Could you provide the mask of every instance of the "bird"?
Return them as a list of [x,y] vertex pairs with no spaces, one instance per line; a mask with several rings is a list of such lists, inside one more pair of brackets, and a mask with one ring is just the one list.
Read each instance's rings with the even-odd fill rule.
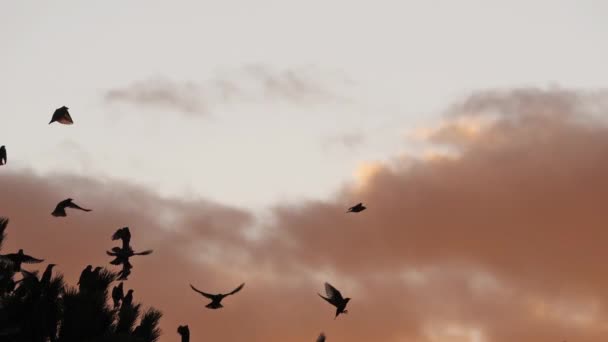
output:
[[63,106],[54,111],[51,121],[48,123],[50,124],[54,122],[58,122],[65,125],[72,125],[73,121],[68,111],[69,107]]
[[347,212],[347,213],[352,212],[357,213],[362,211],[366,209],[366,207],[361,203],[359,203],[354,206],[350,207]]
[[132,266],[128,261],[125,263],[123,263],[123,267],[122,270],[118,272],[118,280],[128,280],[128,277],[131,273]]
[[25,254],[24,255],[23,249],[19,249],[18,253],[13,253],[4,255],[0,255],[0,259],[1,259],[13,266],[13,272],[17,272],[21,271],[21,263],[40,263],[44,261],[43,259],[38,259]]
[[118,240],[118,239],[122,240],[123,245],[122,249],[129,248],[130,248],[130,243],[131,235],[128,227],[124,227],[119,229],[112,235],[112,241]]
[[7,155],[6,148],[3,144],[1,147],[0,145],[0,165],[5,165],[7,162]]
[[327,297],[325,297],[320,294],[317,294],[325,300],[336,307],[336,314],[334,318],[335,319],[342,313],[347,314],[349,310],[345,310],[347,304],[351,298],[343,298],[342,294],[334,287],[330,284],[326,282],[325,285],[325,290]]
[[52,213],[50,214],[56,217],[63,217],[67,216],[65,209],[67,208],[71,208],[78,209],[83,211],[88,212],[92,211],[92,209],[86,209],[79,206],[74,203],[72,198],[68,198],[58,203],[56,207]]
[[123,299],[124,295],[123,286],[123,282],[120,282],[119,285],[115,286],[112,291],[112,297],[114,305],[114,308],[116,308],[120,305],[120,301]]
[[129,306],[132,304],[133,298],[133,294],[134,290],[132,289],[131,288],[123,298],[122,301],[122,305],[121,307]]
[[195,291],[207,298],[212,300],[212,302],[206,305],[207,308],[212,309],[218,309],[224,307],[221,304],[222,299],[226,297],[227,296],[232,295],[238,292],[244,287],[245,283],[243,283],[240,285],[235,289],[229,293],[225,294],[209,294],[201,291],[197,289],[192,285],[190,284],[191,288]]
[[189,342],[190,336],[189,328],[188,325],[183,325],[185,326],[179,326],[177,330],[177,331],[181,336],[181,342]]
[[77,284],[78,285],[86,284],[87,282],[90,278],[92,274],[92,265],[87,265],[83,271],[81,273],[79,280]]
[[44,285],[48,285],[50,282],[50,281],[52,274],[52,268],[57,265],[55,264],[48,264],[44,272],[40,282]]
[[127,261],[128,263],[128,258],[138,255],[147,255],[151,254],[154,250],[147,250],[140,252],[135,252],[130,248],[126,249],[117,247],[113,247],[112,252],[106,251],[109,256],[113,256],[117,257],[112,261],[110,263],[114,265],[118,265],[123,263]]
[[326,338],[325,334],[322,332],[317,339],[317,341],[315,342],[325,342]]

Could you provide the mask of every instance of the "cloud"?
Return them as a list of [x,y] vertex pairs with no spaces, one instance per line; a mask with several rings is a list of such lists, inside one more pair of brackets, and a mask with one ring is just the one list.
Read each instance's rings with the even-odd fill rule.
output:
[[256,64],[243,67],[239,69],[221,72],[214,77],[201,83],[191,82],[179,82],[159,77],[135,82],[125,87],[107,90],[103,99],[108,103],[125,103],[153,108],[172,109],[189,116],[209,115],[216,107],[223,105],[273,102],[306,105],[322,103],[349,102],[349,100],[332,88],[336,86],[343,86],[353,83],[342,75],[334,74],[311,67],[297,67],[279,70],[263,65]]
[[[116,227],[131,226],[135,248],[154,248],[154,254],[134,260],[134,272],[126,287],[136,289],[135,298],[164,311],[162,341],[178,341],[176,326],[189,323],[193,339],[236,341],[311,341],[323,330],[331,341],[445,342],[570,341],[599,342],[607,339],[608,278],[603,261],[608,258],[605,204],[608,193],[608,123],[597,115],[604,104],[603,98],[572,91],[527,89],[482,96],[481,92],[464,101],[482,118],[489,114],[494,118],[478,128],[473,139],[449,139],[460,152],[451,158],[397,160],[393,163],[368,163],[361,167],[357,183],[344,185],[333,198],[271,208],[272,219],[263,225],[259,239],[248,238],[248,231],[259,224],[251,213],[210,201],[164,198],[132,184],[64,175],[40,176],[32,173],[4,170],[0,181],[2,214],[11,218],[4,252],[19,248],[55,263],[72,283],[86,264],[106,264],[110,260],[103,252],[114,244],[109,238]],[[334,321],[332,309],[315,294],[323,290],[323,281],[329,281],[352,299],[349,314]],[[212,291],[227,291],[242,282],[247,285],[236,297],[228,298],[224,309],[215,312],[204,308],[205,301],[189,289],[188,283]],[[77,203],[94,208],[92,213],[75,213],[62,220],[49,215],[56,202],[66,197],[74,197]],[[442,124],[457,123],[461,115],[471,115],[471,111],[457,111],[454,105]],[[346,214],[345,209],[361,200],[369,209],[359,214]]]

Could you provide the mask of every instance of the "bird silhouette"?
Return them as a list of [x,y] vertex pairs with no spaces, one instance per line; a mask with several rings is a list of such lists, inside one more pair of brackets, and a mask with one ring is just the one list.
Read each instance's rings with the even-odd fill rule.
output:
[[130,243],[131,235],[128,227],[124,227],[119,229],[112,235],[112,240],[114,241],[119,239],[122,240],[123,245],[122,249],[130,248]]
[[123,263],[123,267],[122,267],[121,271],[118,272],[118,280],[128,280],[128,277],[131,273],[132,266],[128,261],[125,263]]
[[135,252],[130,248],[126,249],[117,247],[113,247],[112,252],[106,251],[109,256],[115,256],[115,259],[109,263],[114,265],[118,265],[128,261],[129,257],[140,255],[147,255],[151,254],[154,250],[147,250],[140,252]]
[[92,275],[92,265],[87,265],[83,271],[82,271],[78,281],[77,285],[81,285],[84,283],[86,284],[91,277]]
[[336,307],[336,314],[334,319],[338,318],[338,315],[342,313],[347,314],[349,310],[345,310],[346,306],[350,299],[351,298],[343,298],[342,294],[334,287],[330,284],[326,282],[325,285],[325,290],[327,297],[325,297],[318,293],[318,295],[325,300]]
[[243,283],[235,289],[229,293],[225,294],[209,294],[201,291],[197,289],[192,285],[190,284],[191,288],[195,291],[207,298],[212,300],[212,302],[206,305],[207,308],[212,309],[218,309],[223,307],[223,305],[221,305],[221,301],[226,297],[230,295],[232,295],[238,292],[244,287],[245,283]]
[[87,212],[93,211],[90,209],[86,209],[79,206],[74,203],[73,204],[73,199],[69,198],[58,203],[56,207],[52,213],[51,214],[56,217],[63,217],[67,216],[65,209],[67,208],[71,208],[78,209]]
[[188,325],[183,325],[185,326],[179,326],[177,330],[177,331],[181,336],[181,342],[189,342],[190,338],[190,334]]
[[361,203],[359,203],[354,206],[350,207],[347,212],[347,213],[352,212],[357,213],[362,211],[366,209],[366,207]]
[[322,332],[317,339],[316,342],[324,342],[326,341],[326,337],[324,333]]
[[132,304],[133,298],[133,294],[134,290],[132,289],[131,288],[123,298],[122,301],[122,305],[121,307],[127,306],[131,306]]
[[57,265],[55,264],[48,264],[43,274],[40,282],[44,285],[48,285],[50,282],[52,274],[52,268]]
[[123,286],[123,282],[120,282],[119,285],[115,286],[112,291],[112,296],[114,307],[114,308],[118,308],[120,304],[120,301],[123,299],[124,295]]
[[7,155],[6,148],[3,144],[1,147],[0,145],[0,165],[5,165],[7,162]]
[[4,255],[0,255],[0,259],[1,259],[8,263],[12,266],[14,272],[17,272],[21,271],[21,264],[24,263],[30,264],[35,263],[40,263],[44,261],[43,259],[38,259],[25,254],[24,255],[23,249],[19,249],[18,253],[13,253]]
[[50,124],[54,122],[58,122],[65,125],[72,125],[73,121],[68,111],[69,107],[63,106],[54,111],[51,121],[48,123]]

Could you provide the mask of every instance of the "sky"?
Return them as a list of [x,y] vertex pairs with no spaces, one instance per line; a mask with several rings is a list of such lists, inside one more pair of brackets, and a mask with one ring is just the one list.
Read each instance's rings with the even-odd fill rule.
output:
[[[106,1],[102,3],[21,1],[5,4],[0,14],[0,100],[2,104],[0,145],[6,145],[9,162],[0,169],[0,214],[11,218],[5,250],[20,249],[59,265],[56,269],[74,281],[87,263],[106,264],[112,231],[129,225],[135,248],[156,250],[152,255],[138,259],[128,285],[135,289],[135,299],[164,311],[162,341],[178,341],[177,325],[189,324],[192,335],[228,341],[312,341],[323,330],[331,341],[481,342],[524,341],[604,341],[608,335],[605,307],[608,294],[601,261],[605,258],[602,205],[608,193],[605,156],[608,149],[606,112],[607,4],[600,1],[277,1]],[[334,321],[331,307],[317,297],[326,280],[353,297],[349,314]],[[209,311],[187,284],[212,291],[228,291],[244,281],[247,286],[220,311]],[[49,215],[57,202],[68,197],[95,211],[56,219]],[[68,105],[75,125],[48,124],[54,109]],[[370,209],[357,215],[344,215],[345,208],[362,201]]]

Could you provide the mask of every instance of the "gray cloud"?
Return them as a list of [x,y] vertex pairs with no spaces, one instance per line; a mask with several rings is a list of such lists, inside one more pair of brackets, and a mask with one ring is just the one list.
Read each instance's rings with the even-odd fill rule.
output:
[[201,82],[179,82],[160,77],[135,82],[122,88],[110,89],[104,95],[104,100],[108,103],[125,103],[153,108],[173,109],[188,115],[200,116],[210,114],[213,109],[221,105],[232,104],[262,103],[266,102],[275,103],[288,103],[296,105],[312,105],[316,104],[350,102],[348,98],[341,95],[335,88],[340,88],[353,83],[340,73],[331,73],[312,67],[298,67],[281,70],[258,64],[245,66],[239,69],[219,72],[214,78]]

